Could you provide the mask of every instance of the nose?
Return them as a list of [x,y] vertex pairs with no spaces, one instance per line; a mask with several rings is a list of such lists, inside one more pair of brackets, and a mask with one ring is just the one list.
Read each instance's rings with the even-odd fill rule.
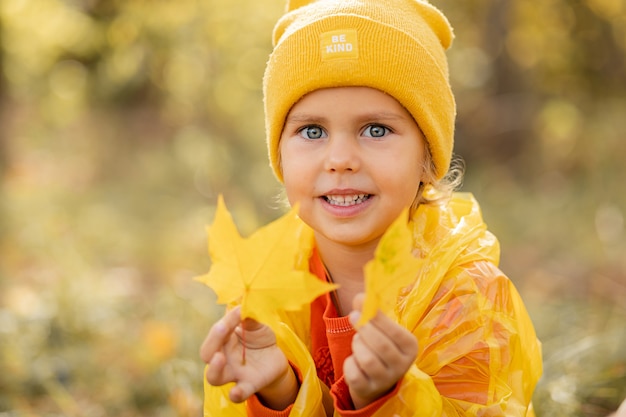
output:
[[333,172],[356,171],[360,168],[361,160],[359,153],[359,147],[358,140],[347,135],[336,135],[328,140],[325,164],[326,170]]

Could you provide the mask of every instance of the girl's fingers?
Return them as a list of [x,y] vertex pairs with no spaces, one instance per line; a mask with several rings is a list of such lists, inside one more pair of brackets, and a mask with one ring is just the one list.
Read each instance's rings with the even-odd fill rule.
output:
[[[220,386],[234,381],[233,375],[230,375],[229,368],[226,363],[226,359],[222,353],[218,352],[214,356],[207,368],[206,375],[206,379],[211,385]],[[251,383],[247,381],[238,381],[234,387],[229,391],[229,396],[232,401],[238,403],[244,401],[256,392],[255,386]]]
[[207,380],[211,385],[218,386],[222,385],[232,380],[232,375],[229,374],[226,359],[223,353],[218,352],[213,355],[212,361],[210,361],[205,374]]
[[[364,325],[358,328],[358,333],[363,336],[364,342],[377,351],[384,351],[395,348],[403,355],[414,357],[417,353],[417,342],[413,334],[379,311],[374,318]],[[354,324],[358,321],[365,297],[365,293],[358,293],[353,300],[353,311],[351,314],[351,320]]]
[[[405,372],[407,367],[414,361],[418,350],[417,340],[413,334],[379,311],[369,322],[359,328],[352,345],[353,355],[358,365],[366,376],[373,379],[386,378],[399,372]],[[357,321],[365,296],[363,292],[353,298],[353,306],[354,310],[351,314]]]
[[396,352],[403,357],[409,357],[414,358],[417,354],[417,341],[414,335],[404,328],[379,312],[370,322],[360,328],[358,332],[364,343],[377,352]]
[[246,318],[241,322],[241,326],[244,330],[249,331],[253,331],[261,329],[264,325],[251,318]]
[[213,325],[202,345],[200,351],[200,356],[205,363],[209,363],[216,352],[220,351],[229,339],[231,334],[240,323],[240,308],[238,307],[226,313],[223,318]]
[[264,349],[276,344],[276,338],[273,332],[269,327],[258,322],[252,319],[246,318],[234,331],[247,349]]
[[374,350],[361,340],[361,336],[358,334],[354,336],[352,346],[352,357],[362,374],[371,381],[379,381],[386,380],[391,376],[393,376],[393,372],[390,368],[388,362],[390,362],[389,358],[382,357],[385,355],[379,355],[378,351]]
[[345,380],[349,387],[350,387],[358,392],[367,389],[369,380],[367,376],[359,366],[353,356],[349,356],[349,357],[345,359],[343,367],[344,375]]
[[251,383],[246,381],[241,381],[236,384],[229,392],[229,397],[234,403],[239,403],[244,401],[254,394],[257,390],[255,386]]

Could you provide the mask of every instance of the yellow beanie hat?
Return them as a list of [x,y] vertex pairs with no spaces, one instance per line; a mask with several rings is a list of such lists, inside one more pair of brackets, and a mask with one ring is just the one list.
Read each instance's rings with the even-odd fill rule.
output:
[[287,6],[287,12],[276,24],[273,35],[274,49],[267,63],[263,84],[267,139],[270,163],[279,181],[283,180],[280,165],[279,141],[287,114],[295,103],[308,93],[321,88],[353,86],[364,86],[374,88],[391,95],[409,111],[425,135],[435,165],[437,178],[443,177],[448,170],[452,154],[455,116],[455,101],[450,87],[445,52],[452,42],[453,34],[450,24],[440,11],[424,0],[290,0]]

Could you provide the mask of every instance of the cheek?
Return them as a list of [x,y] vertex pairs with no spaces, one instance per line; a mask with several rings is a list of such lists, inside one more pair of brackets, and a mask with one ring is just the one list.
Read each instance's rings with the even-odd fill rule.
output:
[[284,178],[291,177],[297,181],[302,181],[301,177],[311,171],[313,165],[312,160],[313,155],[312,155],[310,147],[303,146],[296,141],[292,141],[288,140],[281,142],[282,144],[279,149],[279,154],[280,168]]
[[302,176],[298,169],[298,163],[292,156],[289,150],[285,150],[283,146],[280,149],[280,168],[283,179],[283,184],[285,192],[290,204],[292,204],[299,199],[299,195],[301,194],[301,181],[297,180]]
[[[398,163],[394,164],[394,170],[389,173],[389,179],[395,186],[398,199],[409,205],[412,204],[417,194],[424,175],[423,162],[418,158],[406,160],[402,163]],[[401,158],[395,161],[399,161],[403,159]]]
[[279,146],[279,168],[283,177],[283,181],[286,182],[288,177],[292,176],[292,163],[291,165],[292,160],[289,156],[289,151],[284,149],[284,146]]
[[401,193],[401,197],[404,202],[404,205],[412,205],[418,193],[420,185],[419,176],[415,176],[408,179],[403,183],[404,187],[402,191],[398,191],[400,195]]

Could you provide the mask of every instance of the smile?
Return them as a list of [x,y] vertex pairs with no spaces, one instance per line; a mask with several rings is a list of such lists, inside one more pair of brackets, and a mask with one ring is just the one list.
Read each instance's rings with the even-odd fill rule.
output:
[[355,195],[328,195],[323,197],[329,204],[337,206],[351,206],[359,204],[365,201],[372,196],[369,194],[359,194]]

